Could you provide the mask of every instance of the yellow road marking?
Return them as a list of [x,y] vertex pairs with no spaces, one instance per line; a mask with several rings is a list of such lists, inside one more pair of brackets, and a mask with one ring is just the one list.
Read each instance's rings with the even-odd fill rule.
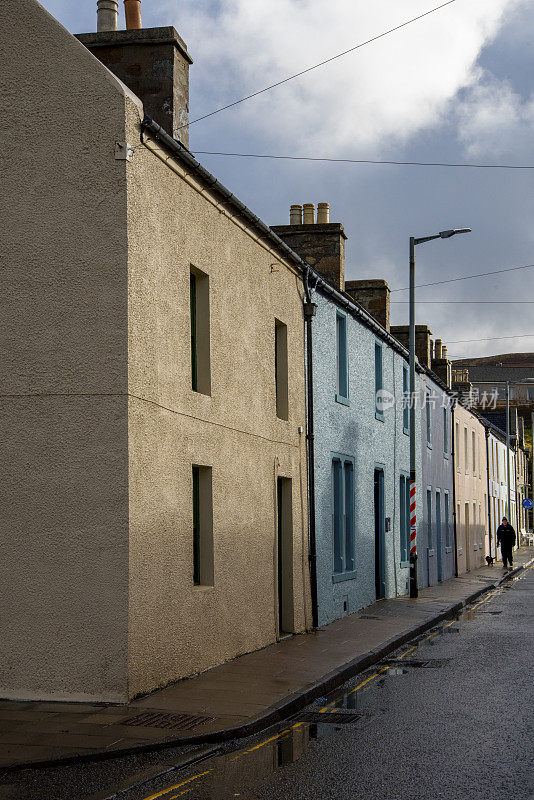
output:
[[[299,728],[306,723],[300,722],[293,725],[289,728],[265,740],[257,745],[253,747],[243,751],[230,760],[233,761],[237,760],[247,754],[255,751],[280,738],[289,734],[293,730]],[[146,800],[150,800],[148,797]]]
[[[162,797],[170,792],[196,780],[214,771],[212,767],[211,769],[205,771],[197,774],[180,783],[167,788],[157,793],[144,798],[143,800],[155,800],[158,798]],[[169,797],[168,800],[172,800]]]

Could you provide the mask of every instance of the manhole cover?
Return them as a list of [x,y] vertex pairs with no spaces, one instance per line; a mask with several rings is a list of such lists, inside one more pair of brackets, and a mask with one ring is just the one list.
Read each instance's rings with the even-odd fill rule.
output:
[[358,713],[342,712],[325,713],[315,712],[304,712],[297,715],[293,718],[294,721],[310,723],[311,724],[325,723],[336,724],[347,724],[356,722],[361,719],[366,718],[367,715]]
[[213,718],[204,716],[195,716],[183,714],[174,714],[155,712],[143,712],[121,723],[128,726],[137,726],[177,730],[188,730],[213,720]]

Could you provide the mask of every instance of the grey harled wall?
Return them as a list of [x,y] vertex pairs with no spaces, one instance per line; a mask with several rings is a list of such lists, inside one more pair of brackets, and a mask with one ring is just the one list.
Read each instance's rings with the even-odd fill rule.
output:
[[[385,410],[383,422],[375,418],[374,374],[374,359],[375,335],[351,316],[347,314],[347,331],[349,358],[349,406],[336,402],[336,305],[317,291],[313,300],[319,305],[313,324],[316,492],[316,517],[319,617],[319,624],[323,625],[343,616],[343,598],[348,599],[348,612],[352,613],[375,601],[374,469],[376,465],[383,465],[385,473],[385,516],[391,518],[391,531],[386,533],[386,597],[407,594],[408,569],[400,565],[399,479],[401,472],[409,476],[409,438],[403,431],[401,402],[396,409]],[[332,452],[353,457],[355,468],[355,578],[333,584],[332,480],[331,475]],[[396,394],[399,402],[403,391],[402,375],[403,357],[383,343],[384,389]],[[420,419],[417,415],[417,433],[419,437]]]
[[[418,565],[419,583],[421,587],[437,584],[438,580],[438,560],[436,518],[436,489],[441,490],[442,532],[442,544],[441,548],[443,581],[453,577],[455,573],[453,503],[453,469],[451,412],[449,403],[450,397],[426,374],[423,378],[423,390],[429,389],[431,398],[431,447],[427,444],[426,421],[426,411],[423,403],[420,410],[421,432],[420,448],[422,463],[422,468],[420,485],[423,503],[419,514],[424,524],[420,527]],[[445,538],[444,491],[449,492],[449,523],[451,534],[451,547],[446,549]],[[427,488],[432,489],[432,547],[428,548],[428,523],[426,498]],[[448,443],[446,453],[444,447],[443,407],[445,403],[447,407]]]

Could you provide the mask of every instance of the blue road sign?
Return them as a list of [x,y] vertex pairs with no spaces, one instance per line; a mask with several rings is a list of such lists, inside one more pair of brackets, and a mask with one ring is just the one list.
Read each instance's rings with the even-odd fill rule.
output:
[[522,504],[523,508],[530,510],[533,508],[533,504],[534,505],[532,500],[527,498],[522,501]]

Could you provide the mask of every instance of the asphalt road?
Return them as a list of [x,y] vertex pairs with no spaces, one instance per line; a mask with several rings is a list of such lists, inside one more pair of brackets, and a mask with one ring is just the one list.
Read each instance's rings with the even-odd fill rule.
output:
[[530,568],[505,587],[483,598],[454,621],[443,624],[337,690],[334,695],[313,704],[286,725],[249,740],[228,744],[223,754],[123,792],[123,782],[137,782],[146,777],[140,771],[170,764],[177,754],[154,755],[140,759],[124,759],[108,764],[30,772],[0,778],[0,800],[102,800],[113,797],[127,800],[173,800],[186,795],[188,800],[255,800],[435,800],[511,800],[534,800],[534,771],[532,755],[534,736],[533,685],[534,603],[534,568]]

